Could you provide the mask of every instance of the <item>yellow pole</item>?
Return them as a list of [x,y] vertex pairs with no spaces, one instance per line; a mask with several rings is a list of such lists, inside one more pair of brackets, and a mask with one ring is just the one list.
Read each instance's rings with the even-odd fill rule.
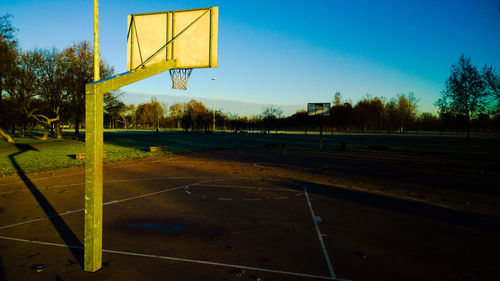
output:
[[[102,159],[103,151],[103,91],[98,90],[97,84],[86,84],[86,99],[85,103],[86,113],[86,131],[85,135],[86,141],[85,178],[85,206],[84,249],[84,270],[88,272],[95,272],[102,267],[102,230],[103,226],[102,215],[103,175],[103,163]],[[99,67],[98,26],[98,0],[94,0],[94,81],[100,80]]]
[[98,35],[99,31],[98,22],[98,0],[94,0],[94,81],[98,81],[100,80],[99,55],[99,37]]

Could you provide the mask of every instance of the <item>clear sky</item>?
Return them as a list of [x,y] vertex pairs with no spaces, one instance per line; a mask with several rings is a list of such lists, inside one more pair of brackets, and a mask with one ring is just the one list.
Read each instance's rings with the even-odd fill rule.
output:
[[[215,6],[219,6],[219,68],[194,70],[189,82],[187,91],[173,91],[168,72],[121,89],[137,93],[123,98],[125,102],[137,102],[138,93],[145,93],[143,102],[147,102],[151,95],[165,96],[170,94],[212,98],[212,77],[216,77],[215,86],[217,98],[223,100],[239,100],[266,103],[293,105],[305,108],[306,102],[330,102],[335,92],[340,91],[343,97],[355,102],[365,95],[391,97],[412,91],[420,98],[419,111],[436,112],[433,104],[439,96],[449,72],[450,65],[456,62],[462,53],[471,57],[473,63],[479,66],[486,64],[500,68],[500,0],[405,1],[335,1],[331,0],[285,1],[234,0],[230,1],[155,1],[100,0],[100,56],[119,73],[126,70],[126,35],[128,14]],[[13,23],[19,30],[17,35],[23,49],[55,47],[61,49],[76,41],[93,40],[93,1],[62,0],[58,1],[0,0],[0,14],[10,13],[14,16]]]

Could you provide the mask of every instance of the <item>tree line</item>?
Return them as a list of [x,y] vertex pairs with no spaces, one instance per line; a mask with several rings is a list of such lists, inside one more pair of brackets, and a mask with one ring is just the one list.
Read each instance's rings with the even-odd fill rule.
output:
[[[419,114],[417,110],[418,100],[413,93],[400,94],[390,100],[383,97],[371,97],[367,95],[357,102],[343,101],[341,95],[338,91],[334,97],[329,116],[309,116],[305,110],[301,110],[287,117],[283,117],[283,111],[277,106],[267,106],[263,108],[261,113],[250,117],[215,111],[215,127],[217,131],[238,133],[252,131],[266,134],[285,131],[315,131],[323,127],[326,132],[358,132],[367,133],[371,132],[404,133],[410,131],[466,131],[465,121],[461,116],[448,113],[433,114],[425,112]],[[169,106],[159,103],[154,97],[150,102],[137,105],[121,105],[122,110],[117,110],[114,117],[106,114],[104,119],[114,123],[105,124],[108,128],[137,129],[176,129],[190,132],[207,133],[213,130],[214,111],[206,107],[202,102],[194,100],[184,103],[176,103]],[[488,131],[499,130],[500,120],[497,115],[491,120],[487,114],[480,114],[470,121],[470,127],[476,131],[484,132]]]
[[[15,38],[15,29],[10,22],[10,15],[3,15],[0,19],[0,133],[12,143],[13,139],[1,128],[9,128],[12,135],[17,133],[23,137],[26,131],[30,134],[32,128],[36,125],[41,125],[44,129],[43,139],[47,139],[50,129],[57,138],[62,138],[61,127],[64,121],[74,123],[75,134],[79,133],[80,124],[84,121],[85,109],[85,84],[93,81],[93,51],[89,42],[85,41],[73,44],[60,51],[54,49],[42,49],[24,50],[20,49]],[[100,71],[102,79],[111,76],[114,69],[100,60]],[[107,97],[114,93],[106,93]]]
[[[418,113],[418,106],[419,100],[413,92],[398,94],[395,98],[373,97],[366,95],[355,103],[349,100],[343,100],[340,92],[335,93],[330,110],[330,115],[325,117],[309,116],[303,109],[288,117],[283,117],[283,111],[277,106],[266,106],[260,115],[248,117],[242,117],[208,109],[203,103],[193,100],[187,103],[178,103],[171,106],[167,109],[166,105],[161,105],[154,99],[151,103],[139,105],[136,110],[134,106],[124,106],[129,114],[124,116],[124,124],[131,124],[135,127],[150,127],[181,128],[187,131],[209,131],[213,126],[215,114],[215,127],[222,131],[231,130],[235,132],[251,130],[266,133],[283,130],[316,130],[321,127],[332,132],[391,132],[403,133],[410,131],[461,131],[466,132],[468,138],[471,130],[482,132],[500,131],[500,75],[497,70],[490,66],[484,66],[481,71],[471,63],[470,58],[462,55],[456,64],[450,66],[450,75],[446,81],[440,97],[435,103],[439,110],[437,115],[429,112]],[[146,110],[142,108],[157,108],[154,110]]]
[[[490,66],[485,66],[480,70],[463,54],[456,64],[452,65],[440,97],[435,104],[439,109],[438,114],[418,112],[418,99],[413,92],[399,94],[393,98],[365,96],[355,103],[345,99],[339,91],[333,96],[329,117],[308,116],[306,111],[301,110],[286,118],[278,106],[266,106],[259,115],[243,117],[207,108],[202,102],[192,100],[186,103],[177,103],[169,106],[154,99],[149,102],[137,105],[123,103],[120,98],[122,94],[119,90],[104,94],[104,123],[106,128],[145,129],[173,128],[197,132],[210,132],[215,125],[216,130],[237,132],[258,131],[265,133],[283,130],[301,130],[305,132],[321,128],[333,132],[392,132],[403,133],[410,130],[445,131],[465,131],[468,137],[470,130],[483,131],[500,130],[500,76],[497,70]],[[10,141],[14,140],[2,129],[9,129],[11,135],[25,136],[26,131],[29,135],[33,127],[40,126],[45,130],[41,139],[46,139],[51,131],[55,137],[62,138],[61,129],[63,125],[71,124],[77,136],[84,123],[85,113],[85,84],[93,81],[93,51],[89,42],[84,41],[72,44],[61,51],[54,49],[43,49],[23,50],[19,48],[15,36],[16,29],[10,24],[10,15],[3,15],[0,19],[0,134]],[[111,76],[115,70],[101,60],[100,71],[102,79]]]

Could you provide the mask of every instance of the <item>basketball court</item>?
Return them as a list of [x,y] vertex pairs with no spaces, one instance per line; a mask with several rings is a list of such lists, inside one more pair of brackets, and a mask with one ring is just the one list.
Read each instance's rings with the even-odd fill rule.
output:
[[[292,180],[232,175],[219,175],[195,167],[204,166],[208,161],[175,156],[150,163],[143,160],[138,163],[117,164],[105,170],[104,199],[103,261],[106,266],[97,275],[118,269],[126,271],[130,270],[121,263],[139,259],[138,264],[163,263],[161,275],[176,276],[177,280],[188,280],[187,276],[206,273],[212,279],[219,275],[225,278],[273,277],[279,280],[307,280],[334,279],[333,266],[325,247],[320,227],[321,218],[314,213],[314,206],[304,185]],[[23,180],[12,180],[2,186],[1,205],[5,208],[1,214],[0,234],[4,252],[3,266],[28,279],[50,275],[56,272],[74,277],[82,274],[80,265],[82,254],[84,203],[83,173],[81,169],[73,169],[57,176],[44,173],[39,176]],[[35,264],[45,264],[48,268],[39,272],[28,268]],[[183,267],[200,268],[201,272],[186,272]],[[141,280],[155,280],[156,273],[151,276],[141,276]],[[246,167],[253,170],[262,169],[247,162]],[[137,275],[142,269],[135,267],[131,270]],[[16,262],[25,263],[22,267],[14,266]]]
[[[106,164],[104,168],[103,229],[103,268],[94,273],[83,272],[84,169],[76,168],[26,175],[14,175],[2,179],[0,198],[0,235],[1,263],[6,280],[230,280],[313,280],[332,279],[328,259],[337,279],[360,280],[438,280],[468,276],[494,280],[496,254],[499,249],[496,240],[499,227],[489,219],[467,214],[453,206],[437,205],[402,196],[397,197],[386,189],[400,184],[398,179],[381,181],[380,188],[375,185],[378,181],[358,169],[383,171],[394,159],[367,160],[365,155],[343,153],[330,153],[259,150],[227,150],[223,149]],[[345,165],[351,166],[358,176],[334,174]]]

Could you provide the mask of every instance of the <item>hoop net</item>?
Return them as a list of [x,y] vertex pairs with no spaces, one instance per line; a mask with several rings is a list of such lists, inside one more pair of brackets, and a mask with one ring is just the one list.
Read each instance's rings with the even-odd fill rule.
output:
[[172,89],[186,90],[187,88],[187,83],[192,71],[192,69],[171,69],[169,70],[172,81]]

